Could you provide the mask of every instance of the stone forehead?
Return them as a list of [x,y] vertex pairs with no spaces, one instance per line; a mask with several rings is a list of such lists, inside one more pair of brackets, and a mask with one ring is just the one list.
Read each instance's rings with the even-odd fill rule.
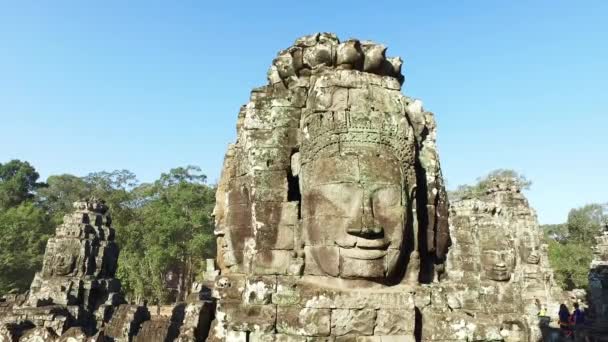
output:
[[353,154],[337,154],[333,156],[326,156],[316,159],[305,165],[302,171],[303,186],[335,183],[386,183],[390,184],[401,183],[403,179],[401,164],[393,157],[367,151],[367,153]]

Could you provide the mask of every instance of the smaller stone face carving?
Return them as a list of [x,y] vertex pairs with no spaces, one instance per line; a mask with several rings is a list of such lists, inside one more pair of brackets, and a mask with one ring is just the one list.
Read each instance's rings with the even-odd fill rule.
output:
[[86,248],[87,245],[81,245],[81,241],[76,237],[72,238],[60,237],[55,237],[50,239],[49,239],[42,272],[44,276],[68,276],[77,274],[79,268],[84,268],[77,265],[82,260],[78,257],[80,256],[82,247]]
[[510,279],[515,261],[515,259],[512,251],[508,250],[499,251],[491,250],[486,250],[482,252],[481,261],[485,276],[489,279],[500,281],[507,281]]
[[53,256],[52,260],[53,268],[52,266],[54,275],[64,276],[69,274],[73,271],[75,264],[76,259],[74,255],[68,254],[69,255],[63,254],[60,254]]
[[[63,224],[57,227],[55,236],[49,239],[45,253],[42,271],[37,274],[31,286],[28,302],[33,306],[45,305],[49,303],[65,305],[85,305],[97,306],[119,291],[120,285],[110,288],[106,288],[101,284],[107,280],[112,280],[116,270],[118,255],[118,248],[114,242],[114,230],[111,226],[111,221],[107,206],[102,201],[92,200],[86,200],[73,203],[74,212],[65,216]],[[88,298],[92,294],[104,298]]]
[[538,264],[540,261],[540,256],[538,252],[536,251],[532,251],[528,256],[526,260],[527,263],[530,264]]

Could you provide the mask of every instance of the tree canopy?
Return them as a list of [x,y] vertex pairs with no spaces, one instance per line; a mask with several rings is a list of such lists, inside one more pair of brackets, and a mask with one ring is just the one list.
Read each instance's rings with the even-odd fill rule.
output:
[[[37,182],[39,175],[29,163],[15,160],[0,165],[0,294],[13,290],[23,291],[28,288],[35,272],[40,269],[46,241],[54,233],[54,228],[62,222],[64,215],[72,211],[72,202],[86,198],[104,199],[110,208],[120,250],[118,275],[128,299],[140,302],[144,299],[159,303],[176,296],[183,296],[194,278],[201,272],[204,259],[213,257],[215,253],[212,212],[215,202],[215,188],[206,183],[206,176],[195,166],[178,167],[164,173],[154,182],[141,184],[132,172],[125,170],[95,172],[82,177],[66,174],[49,176],[46,184]],[[180,281],[176,289],[171,289],[166,282],[169,273],[178,275]]]
[[555,272],[556,278],[559,283],[564,289],[583,288],[587,286],[588,280],[587,276],[590,263],[592,259],[592,248],[595,244],[595,238],[601,231],[603,226],[608,223],[608,206],[600,204],[589,204],[578,208],[574,208],[570,210],[566,223],[560,224],[546,225],[542,226],[545,236],[549,241],[549,257],[551,265]]
[[39,174],[36,171],[28,162],[24,162],[17,160],[12,160],[4,164],[0,163],[0,209],[6,209],[17,206],[25,201],[33,198],[35,190],[44,185],[43,183],[38,183]]

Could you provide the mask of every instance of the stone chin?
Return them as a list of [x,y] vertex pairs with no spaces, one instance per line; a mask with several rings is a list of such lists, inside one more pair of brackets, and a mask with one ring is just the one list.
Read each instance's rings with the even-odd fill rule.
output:
[[313,258],[321,271],[323,271],[325,276],[347,279],[375,280],[384,282],[398,273],[398,262],[401,251],[397,249],[369,249],[353,247],[349,248],[338,247],[338,269],[327,267],[328,263],[326,256],[314,252]]

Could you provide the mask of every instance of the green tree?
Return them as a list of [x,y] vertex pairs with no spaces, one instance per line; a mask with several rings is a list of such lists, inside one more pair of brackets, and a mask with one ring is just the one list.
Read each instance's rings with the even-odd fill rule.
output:
[[568,215],[567,222],[563,224],[551,225],[546,225],[542,227],[549,242],[549,260],[555,272],[557,280],[562,288],[566,289],[581,288],[585,288],[587,285],[588,268],[592,258],[592,248],[595,243],[594,237],[599,234],[603,226],[608,220],[606,205],[596,204],[589,204],[582,207],[571,209]]
[[588,268],[593,256],[591,248],[589,246],[578,243],[560,243],[556,241],[549,241],[549,259],[555,274],[556,280],[561,287],[566,290],[571,290],[575,288],[586,288],[588,281]]
[[118,273],[128,294],[135,300],[146,298],[154,302],[165,302],[169,295],[165,285],[165,278],[168,272],[177,270],[181,278],[178,297],[183,296],[196,273],[200,270],[202,259],[215,255],[214,244],[212,211],[214,206],[214,188],[206,184],[206,177],[201,174],[199,167],[189,166],[184,168],[176,168],[167,173],[162,174],[158,180],[151,184],[143,184],[133,190],[133,202],[136,206],[133,220],[117,235],[122,251],[120,256]]
[[551,224],[541,225],[540,227],[544,234],[545,239],[549,239],[564,243],[567,241],[569,234],[568,229],[568,225],[564,223],[559,224]]
[[12,160],[0,165],[0,293],[4,293],[10,290],[24,291],[28,288],[34,274],[40,267],[45,244],[52,230],[44,210],[35,205],[33,200],[36,191],[45,185],[37,182],[39,175],[34,168],[27,162],[16,160]]
[[0,294],[15,289],[22,292],[28,289],[36,271],[40,270],[42,258],[46,242],[53,230],[44,211],[36,207],[31,201],[27,201],[14,207],[0,211]]
[[21,203],[34,197],[34,192],[40,187],[45,185],[42,183],[38,183],[39,174],[29,163],[18,160],[12,160],[4,164],[0,164],[0,210],[20,205]]
[[595,238],[600,232],[602,228],[608,221],[608,212],[606,205],[596,204],[589,204],[582,207],[570,210],[567,220],[567,227],[569,235],[569,239],[574,242],[587,246],[592,246],[595,242]]
[[38,190],[37,195],[37,200],[41,207],[44,207],[50,215],[52,224],[56,226],[62,222],[63,216],[73,210],[72,206],[73,202],[83,199],[90,196],[91,186],[81,178],[70,174],[50,175],[47,180],[47,186]]
[[88,197],[93,197],[105,200],[111,210],[112,218],[114,223],[119,229],[128,225],[134,218],[134,197],[132,191],[139,183],[135,174],[128,170],[116,170],[109,172],[104,171],[100,172],[90,173],[82,179],[87,185],[88,193]]

